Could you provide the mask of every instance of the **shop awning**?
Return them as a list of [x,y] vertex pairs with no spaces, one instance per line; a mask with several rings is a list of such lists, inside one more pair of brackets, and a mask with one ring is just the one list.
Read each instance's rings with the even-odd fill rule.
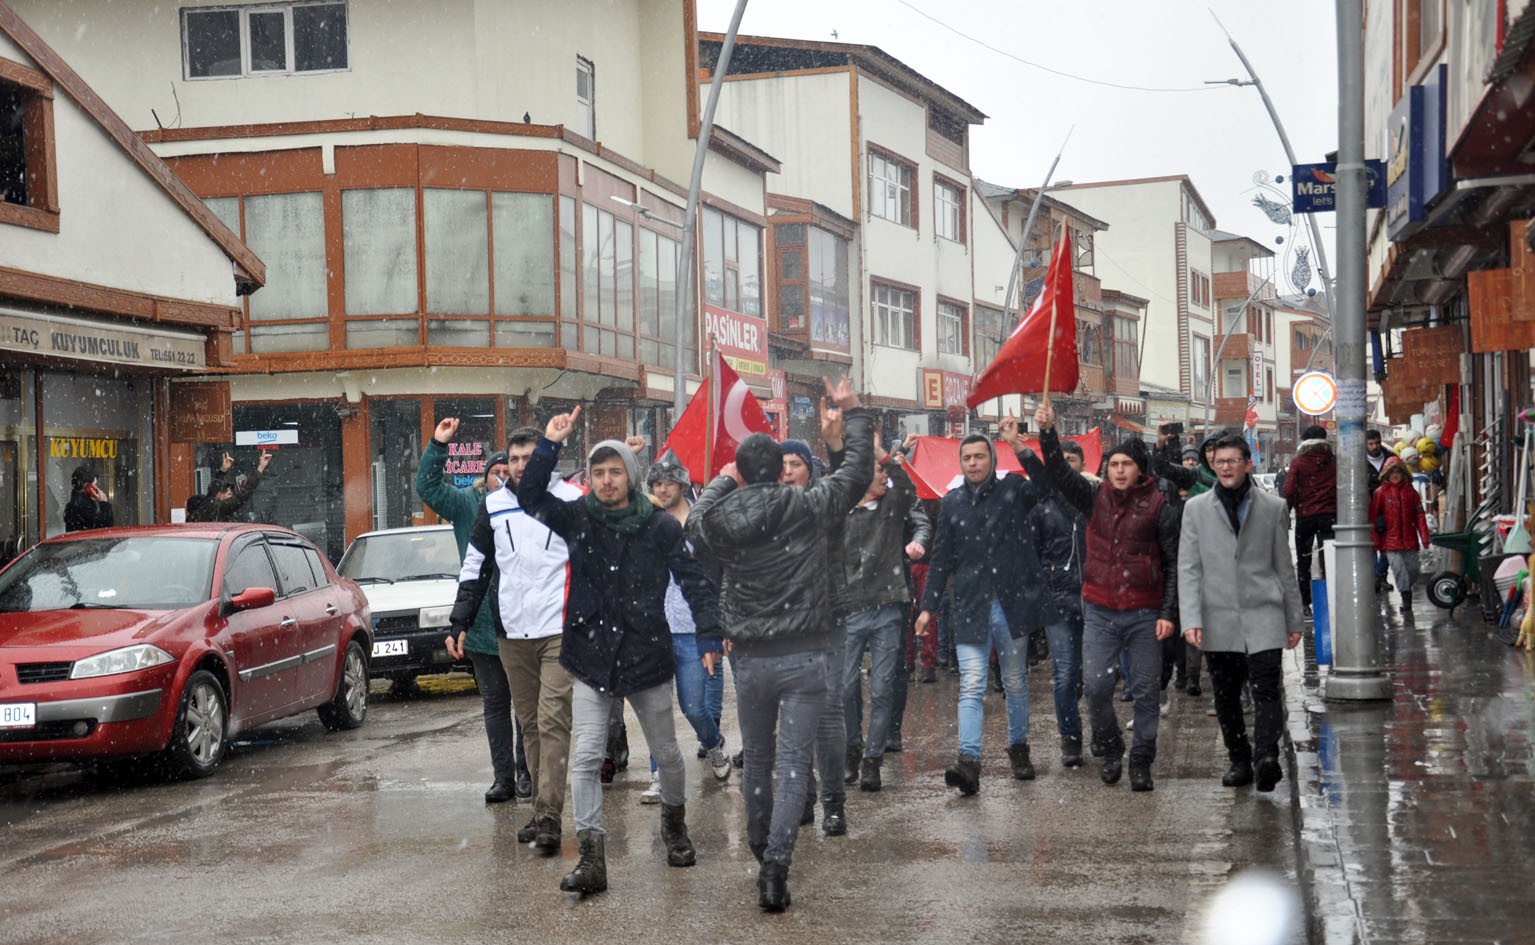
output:
[[1111,415],[1110,420],[1113,425],[1122,429],[1138,434],[1144,435],[1147,431],[1143,425],[1128,419],[1115,415]]

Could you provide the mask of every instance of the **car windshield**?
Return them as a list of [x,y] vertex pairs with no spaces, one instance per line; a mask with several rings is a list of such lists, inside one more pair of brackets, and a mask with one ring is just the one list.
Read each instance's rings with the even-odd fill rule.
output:
[[369,535],[358,538],[347,551],[338,569],[341,575],[361,583],[379,581],[391,583],[406,580],[457,579],[460,566],[460,558],[453,532],[447,528],[428,531],[411,531]]
[[209,598],[217,541],[205,539],[161,537],[120,537],[84,539],[38,545],[0,574],[0,612],[30,612],[71,609],[94,609],[166,610],[187,607]]

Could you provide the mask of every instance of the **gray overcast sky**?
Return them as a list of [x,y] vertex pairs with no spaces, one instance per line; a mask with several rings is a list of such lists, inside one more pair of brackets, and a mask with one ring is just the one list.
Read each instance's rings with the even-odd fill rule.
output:
[[[1273,238],[1290,235],[1252,206],[1255,170],[1284,175],[1288,202],[1288,170],[1283,150],[1255,88],[1203,85],[1203,81],[1246,76],[1210,11],[1214,10],[1265,82],[1300,162],[1321,161],[1337,139],[1336,29],[1333,3],[1321,0],[1287,2],[1154,0],[754,0],[747,6],[741,33],[833,41],[877,46],[983,111],[989,119],[972,130],[972,171],[984,180],[1015,187],[1038,187],[1069,130],[1071,135],[1054,178],[1079,182],[1188,173],[1223,229],[1247,235],[1281,252]],[[735,0],[697,0],[700,29],[726,30]],[[1051,74],[1019,59],[1103,82],[1155,88],[1200,88],[1192,92],[1149,92],[1112,88]],[[1333,265],[1331,214],[1319,218]],[[1113,287],[1117,281],[1111,268],[1100,266],[1098,276]]]

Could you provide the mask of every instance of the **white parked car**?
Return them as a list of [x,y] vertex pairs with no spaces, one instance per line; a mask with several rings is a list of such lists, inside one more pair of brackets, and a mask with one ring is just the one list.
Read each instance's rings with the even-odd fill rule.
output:
[[457,589],[460,559],[451,525],[436,525],[375,531],[361,535],[347,548],[336,570],[359,585],[367,598],[372,616],[373,641],[370,664],[370,677],[390,679],[397,689],[409,689],[416,676],[470,670],[467,660],[454,661],[443,646]]

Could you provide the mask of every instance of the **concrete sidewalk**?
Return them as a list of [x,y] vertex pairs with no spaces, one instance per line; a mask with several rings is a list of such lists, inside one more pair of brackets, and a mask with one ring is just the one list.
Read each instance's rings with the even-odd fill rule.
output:
[[1286,656],[1291,788],[1295,801],[1301,886],[1305,894],[1312,943],[1535,942],[1535,783],[1532,779],[1532,734],[1535,730],[1535,657],[1501,643],[1473,605],[1458,609],[1453,620],[1424,600],[1421,592],[1412,615],[1403,616],[1396,593],[1388,593],[1379,615],[1382,663],[1393,683],[1390,702],[1324,703],[1310,640]]

